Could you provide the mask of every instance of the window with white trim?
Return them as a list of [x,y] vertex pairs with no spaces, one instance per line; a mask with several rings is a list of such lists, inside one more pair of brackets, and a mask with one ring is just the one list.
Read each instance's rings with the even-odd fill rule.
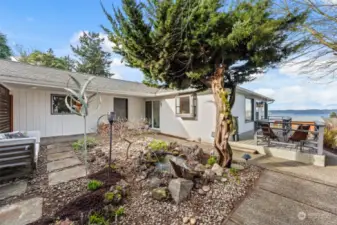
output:
[[176,99],[176,116],[184,118],[192,118],[196,117],[196,110],[197,102],[197,98],[195,94],[190,94],[192,95],[185,95],[177,96]]

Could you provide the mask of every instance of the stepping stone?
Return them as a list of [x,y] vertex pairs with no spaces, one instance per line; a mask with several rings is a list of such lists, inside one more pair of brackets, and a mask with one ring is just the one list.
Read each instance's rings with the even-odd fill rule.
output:
[[54,161],[47,163],[47,171],[50,172],[55,170],[69,167],[74,166],[82,163],[81,162],[78,158],[65,158],[67,159],[57,160],[59,161]]
[[50,154],[63,152],[67,152],[71,151],[71,152],[73,151],[72,147],[68,146],[58,146],[60,147],[50,148],[52,149],[47,149],[47,153]]
[[0,200],[1,200],[5,199],[9,197],[16,196],[23,194],[26,190],[27,186],[27,181],[20,181],[18,182],[7,184],[0,186]]
[[70,151],[66,151],[68,152],[52,153],[48,153],[47,158],[48,161],[53,161],[62,159],[69,158],[74,156],[74,153]]
[[0,225],[23,225],[34,222],[41,218],[42,214],[42,211],[43,199],[40,197],[30,199],[26,200],[10,205],[7,205],[0,208]]
[[61,171],[53,172],[48,175],[49,183],[49,185],[53,185],[65,182],[82,177],[86,176],[85,167],[83,166],[76,166],[76,167],[65,169]]

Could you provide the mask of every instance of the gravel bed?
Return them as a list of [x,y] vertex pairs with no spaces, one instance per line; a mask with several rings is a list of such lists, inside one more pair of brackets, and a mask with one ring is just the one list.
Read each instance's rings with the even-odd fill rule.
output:
[[132,225],[132,224],[139,225],[143,224],[149,225],[164,224],[177,225],[182,223],[184,217],[192,217],[196,219],[198,225],[207,224],[211,225],[216,224],[222,224],[230,212],[234,207],[236,202],[240,201],[244,197],[248,190],[254,183],[261,173],[261,168],[254,166],[250,166],[243,171],[239,173],[239,178],[229,177],[227,182],[216,181],[209,185],[210,191],[201,195],[200,195],[195,187],[192,191],[190,198],[178,205],[177,205],[172,201],[163,202],[155,200],[152,198],[149,190],[143,189],[145,181],[141,184],[136,185],[132,185],[131,195],[128,199],[127,204],[124,205],[125,209],[125,216],[121,220],[119,224]]

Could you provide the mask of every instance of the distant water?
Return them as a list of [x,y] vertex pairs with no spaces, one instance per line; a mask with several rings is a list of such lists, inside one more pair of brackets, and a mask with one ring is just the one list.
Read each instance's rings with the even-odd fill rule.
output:
[[269,112],[269,116],[276,116],[291,117],[293,121],[322,121],[322,118],[326,118],[329,117],[330,113],[333,112],[337,112],[337,110],[270,110]]

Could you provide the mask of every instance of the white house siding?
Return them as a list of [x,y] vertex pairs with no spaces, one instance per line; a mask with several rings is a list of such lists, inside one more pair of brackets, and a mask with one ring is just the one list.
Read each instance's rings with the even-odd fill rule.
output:
[[[165,98],[167,99],[161,99],[160,118],[160,131],[165,134],[168,134],[182,137],[195,139],[200,138],[204,142],[213,142],[212,132],[216,131],[215,130],[215,105],[213,97],[210,93],[206,95],[197,95],[197,119],[183,119],[175,116],[175,97]],[[238,117],[239,129],[239,134],[251,131],[254,129],[254,122],[245,123],[245,96],[237,93],[236,96],[236,100],[232,110],[232,115]]]
[[[83,133],[83,128],[84,126],[82,118],[76,115],[51,115],[51,94],[65,94],[64,92],[60,91],[35,90],[27,89],[12,89],[11,92],[13,96],[13,116],[14,130],[26,131],[29,130],[39,130],[41,133],[41,137],[46,137],[68,135],[74,135]],[[102,103],[99,110],[97,112],[94,103],[89,109],[87,120],[87,132],[96,132],[98,118],[102,115],[106,115],[108,111],[113,110],[113,97],[128,98],[128,114],[129,120],[137,120],[144,117],[145,112],[144,99],[135,97],[129,97],[105,95],[101,95],[102,99]]]

